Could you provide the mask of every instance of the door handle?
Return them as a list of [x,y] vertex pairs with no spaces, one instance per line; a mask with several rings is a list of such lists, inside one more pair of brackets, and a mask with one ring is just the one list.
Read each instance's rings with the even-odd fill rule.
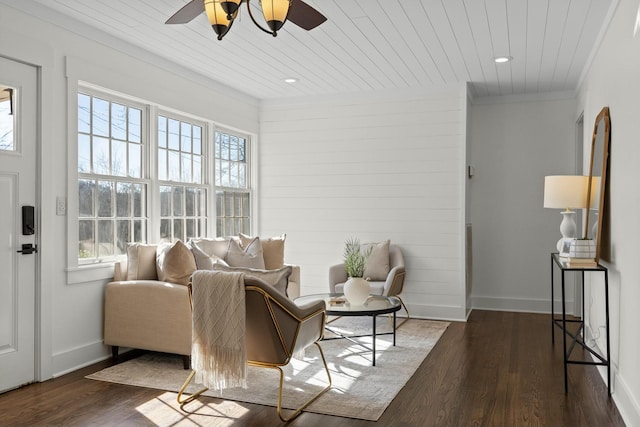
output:
[[17,252],[22,254],[25,255],[36,253],[38,252],[37,247],[37,245],[34,245],[30,243],[26,243],[28,244],[22,244],[22,250],[18,250]]

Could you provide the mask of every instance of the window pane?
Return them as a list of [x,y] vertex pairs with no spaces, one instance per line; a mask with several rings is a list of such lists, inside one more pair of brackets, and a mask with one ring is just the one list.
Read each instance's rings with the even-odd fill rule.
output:
[[191,238],[198,237],[199,235],[197,232],[196,224],[196,220],[194,219],[187,219],[185,220],[186,224],[186,240],[188,240]]
[[230,160],[234,161],[238,161],[238,139],[235,135],[230,138]]
[[201,157],[199,156],[194,156],[193,161],[193,182],[198,184],[202,184],[203,183],[202,174],[201,161]]
[[173,151],[169,151],[169,164],[168,169],[169,177],[168,175],[169,180],[174,181],[180,181],[180,157],[178,152]]
[[160,238],[163,239],[171,239],[171,220],[169,219],[163,219],[161,220],[160,229]]
[[179,135],[180,126],[178,121],[173,119],[168,119],[168,144],[169,148],[175,150],[179,150],[180,146]]
[[89,133],[90,131],[91,116],[90,103],[90,97],[87,95],[78,93],[78,132]]
[[242,199],[238,194],[238,197],[234,197],[234,216],[238,217],[243,216],[242,203]]
[[113,232],[114,222],[111,220],[98,220],[98,256],[107,256],[115,254],[114,245],[114,239]]
[[116,217],[131,217],[131,184],[119,183],[117,184],[116,203]]
[[187,216],[196,216],[197,201],[196,196],[197,198],[196,190],[193,188],[187,188],[185,194],[185,209],[186,207],[185,214]]
[[141,142],[141,121],[142,111],[138,109],[129,107],[129,121],[128,125],[129,129],[129,140],[133,142]]
[[182,153],[181,160],[182,177],[181,181],[189,183],[192,182],[191,157],[191,155],[186,153]]
[[239,142],[239,148],[238,161],[242,162],[246,162],[246,139],[240,137]]
[[166,217],[171,215],[171,187],[167,186],[160,186],[160,203],[161,213],[160,213],[162,217]]
[[163,116],[158,116],[158,143],[159,147],[162,147],[166,148],[167,146],[167,132],[166,134],[167,119]]
[[93,139],[93,173],[106,175],[110,173],[110,147],[109,140],[105,138],[95,137]]
[[240,188],[247,188],[246,173],[246,164],[242,163],[238,163],[240,164],[237,164],[238,168],[238,180],[237,187]]
[[109,136],[109,102],[105,100],[93,97],[92,124],[93,135]]
[[182,122],[181,125],[181,149],[182,151],[191,152],[192,150],[191,137],[191,125],[187,123]]
[[98,217],[113,217],[113,192],[114,190],[112,182],[98,181]]
[[95,188],[94,181],[90,180],[79,180],[78,185],[79,193],[78,191],[79,201],[79,217],[94,217],[94,206]]
[[216,217],[222,217],[224,216],[223,211],[224,213],[224,192],[218,191],[216,193]]
[[218,217],[216,220],[216,237],[224,237],[224,218],[222,217]]
[[90,138],[88,135],[80,134],[78,136],[78,172],[83,173],[91,173],[91,151]]
[[79,220],[79,237],[78,258],[93,258],[97,255],[95,254],[94,225],[94,220]]
[[201,128],[198,126],[194,126],[193,129],[193,153],[196,154],[202,154],[201,132]]
[[133,223],[133,237],[132,242],[142,242],[146,240],[143,233],[143,222],[140,220],[134,220]]
[[111,106],[111,137],[118,139],[125,140],[127,135],[127,110],[126,106],[120,104],[112,103]]
[[112,161],[111,168],[111,175],[120,176],[127,176],[127,143],[123,141],[116,140],[112,140],[111,146],[112,148],[112,153],[111,157]]
[[231,193],[226,193],[225,191],[224,198],[224,209],[225,207],[224,215],[227,217],[232,217],[234,213],[233,212],[233,194]]
[[143,201],[142,185],[138,184],[134,184],[132,187],[133,199],[133,216],[138,218],[143,216],[143,206],[142,199]]
[[130,224],[132,223],[128,220],[118,220],[117,223],[117,238],[116,253],[117,255],[126,254],[127,250],[127,243],[131,241]]
[[129,146],[129,169],[128,176],[136,178],[142,178],[142,157],[141,153],[142,147],[140,144],[135,144],[131,143]]
[[215,164],[215,185],[217,186],[221,186],[222,182],[221,178],[222,174],[221,167],[222,169],[222,161],[218,159],[216,159]]
[[206,219],[207,213],[207,208],[206,210],[207,203],[206,190],[202,189],[198,189],[197,192],[197,210],[196,215],[198,216],[205,217]]
[[174,219],[173,224],[174,228],[173,233],[173,239],[171,240],[178,240],[176,239],[186,240],[184,236],[183,224],[183,220],[181,219]]
[[173,204],[173,216],[182,216],[184,213],[183,197],[184,193],[184,187],[173,187],[173,196],[172,200]]
[[168,179],[167,170],[167,151],[164,149],[159,149],[158,152],[158,169],[159,179],[162,180],[166,180]]

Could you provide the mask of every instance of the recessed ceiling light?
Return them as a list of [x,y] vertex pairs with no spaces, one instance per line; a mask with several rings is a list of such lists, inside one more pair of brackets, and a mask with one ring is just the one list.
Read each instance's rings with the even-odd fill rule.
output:
[[495,57],[494,60],[497,63],[503,63],[510,62],[513,58],[509,56],[503,56],[499,57]]
[[289,77],[290,78],[286,78],[283,80],[287,83],[292,84],[298,82],[298,80],[297,78]]

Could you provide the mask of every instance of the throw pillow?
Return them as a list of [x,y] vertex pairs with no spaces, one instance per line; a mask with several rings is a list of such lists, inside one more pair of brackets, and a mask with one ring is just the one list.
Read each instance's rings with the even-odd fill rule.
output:
[[278,269],[272,270],[258,269],[239,267],[231,267],[220,264],[214,264],[213,269],[216,270],[232,272],[242,272],[249,276],[257,278],[269,284],[285,296],[287,296],[287,288],[289,276],[291,275],[292,267],[288,266]]
[[157,245],[153,244],[133,243],[129,243],[127,250],[127,280],[157,280],[156,261],[156,253]]
[[365,264],[364,274],[363,277],[373,281],[385,281],[390,270],[389,255],[389,250],[390,240],[378,243],[361,244],[361,251],[364,252],[372,248],[372,250]]
[[190,242],[189,246],[194,257],[197,269],[200,270],[212,270],[214,264],[219,263],[224,265],[228,265],[223,259],[215,255],[210,255],[206,253],[200,248],[198,244],[194,242]]
[[229,266],[261,269],[265,268],[263,253],[259,238],[255,238],[244,250],[240,246],[239,242],[233,239],[230,239],[228,245],[228,249],[225,260]]
[[180,239],[173,243],[162,243],[158,246],[156,263],[158,278],[161,281],[184,285],[188,285],[191,275],[196,269],[196,265],[194,257],[191,251]]
[[189,240],[189,245],[197,244],[199,248],[205,253],[210,256],[216,256],[221,258],[225,258],[228,248],[228,239],[222,238],[193,238]]
[[[279,236],[265,239],[264,237],[260,239],[264,259],[265,269],[270,270],[284,267],[284,245],[286,237],[286,233]],[[239,237],[243,248],[245,248],[257,237],[253,237],[240,233]]]

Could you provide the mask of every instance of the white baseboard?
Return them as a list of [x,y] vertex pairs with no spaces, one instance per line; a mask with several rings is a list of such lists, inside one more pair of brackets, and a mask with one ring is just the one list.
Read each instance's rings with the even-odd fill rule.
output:
[[[551,309],[551,304],[550,300],[542,299],[526,299],[510,298],[482,297],[474,296],[472,299],[472,305],[473,309],[486,310],[523,312],[536,313],[550,313]],[[573,301],[566,301],[565,308],[567,314],[574,314],[574,305]],[[554,313],[558,314],[562,313],[562,306],[560,301],[555,301],[554,306]]]
[[[434,320],[459,321],[466,321],[467,317],[467,312],[464,307],[446,306],[425,305],[419,304],[409,304],[405,301],[409,311],[411,318],[418,318]],[[398,315],[404,315],[404,310],[401,310]]]
[[53,373],[54,378],[109,358],[111,355],[109,348],[101,340],[89,344],[54,354],[52,359]]
[[624,380],[615,373],[614,378],[613,385],[615,385],[615,392],[613,392],[612,396],[617,407],[624,421],[627,426],[640,426],[640,406],[629,389]]

